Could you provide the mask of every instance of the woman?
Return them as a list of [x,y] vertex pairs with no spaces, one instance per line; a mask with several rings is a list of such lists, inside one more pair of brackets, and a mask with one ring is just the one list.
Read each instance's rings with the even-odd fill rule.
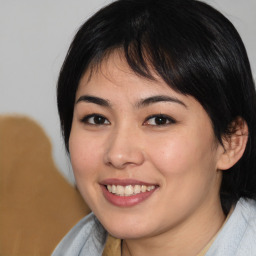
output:
[[93,213],[81,220],[58,245],[53,255],[161,255],[226,255],[256,255],[256,166],[256,96],[250,67],[245,48],[235,28],[223,15],[205,3],[192,0],[119,0],[99,11],[80,28],[71,45],[61,71],[58,83],[58,107],[66,148],[69,153],[78,188]]

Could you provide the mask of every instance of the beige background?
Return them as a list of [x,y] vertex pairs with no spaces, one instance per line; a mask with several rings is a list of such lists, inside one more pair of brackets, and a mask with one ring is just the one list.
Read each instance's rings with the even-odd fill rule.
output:
[[4,117],[0,115],[0,256],[49,256],[58,243],[71,228],[76,223],[90,211],[84,202],[77,190],[68,183],[58,171],[52,159],[52,150],[51,143],[41,127],[32,120],[21,116],[6,116]]

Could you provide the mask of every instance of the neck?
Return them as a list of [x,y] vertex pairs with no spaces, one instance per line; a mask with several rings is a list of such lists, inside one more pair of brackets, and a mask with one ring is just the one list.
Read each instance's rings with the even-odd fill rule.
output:
[[122,256],[143,256],[158,255],[165,256],[169,255],[182,256],[196,256],[211,240],[220,229],[225,221],[225,217],[219,200],[213,204],[203,208],[204,209],[199,209],[188,219],[176,226],[162,233],[149,237],[137,239],[129,239],[123,240],[122,249]]

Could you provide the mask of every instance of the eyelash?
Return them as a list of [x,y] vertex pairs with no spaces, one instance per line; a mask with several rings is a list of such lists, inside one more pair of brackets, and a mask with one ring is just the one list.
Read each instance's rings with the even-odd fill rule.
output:
[[[146,119],[143,123],[143,125],[150,126],[165,126],[176,123],[176,120],[167,115],[161,114],[155,114],[157,115],[152,115],[146,118]],[[109,120],[103,116],[99,114],[91,114],[86,116],[81,119],[81,122],[90,125],[100,126],[103,125],[109,125],[111,124]],[[154,124],[153,124],[149,122],[151,119],[155,119]],[[95,117],[99,119],[96,121]],[[158,117],[158,121],[156,120]],[[89,120],[92,119],[91,121]],[[156,123],[159,122],[158,124]]]
[[[162,114],[158,114],[156,115],[152,115],[147,118],[144,122],[143,124],[145,125],[158,126],[165,126],[170,125],[176,123],[176,120],[175,120],[171,117],[167,115]],[[151,119],[155,119],[155,124],[150,124],[149,121]],[[157,125],[156,119],[159,118],[160,123],[158,124]],[[163,123],[160,122],[165,122]]]
[[[88,115],[82,118],[81,121],[83,123],[90,125],[100,126],[101,125],[109,125],[110,123],[105,117],[99,114],[92,114]],[[104,121],[103,123],[99,122],[101,123],[96,123],[95,120],[96,122],[95,118],[99,118],[103,120]],[[94,123],[93,123],[89,121],[92,118],[94,122]],[[107,123],[104,123],[106,122],[107,120]]]

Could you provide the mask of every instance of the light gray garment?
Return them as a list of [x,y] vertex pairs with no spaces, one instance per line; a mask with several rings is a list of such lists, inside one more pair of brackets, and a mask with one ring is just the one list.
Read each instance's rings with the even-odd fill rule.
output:
[[77,223],[62,240],[55,249],[52,256],[101,256],[103,251],[107,236],[107,233],[97,219],[93,213],[91,213]]
[[[222,228],[217,237],[205,256],[256,256],[256,202],[253,200],[240,199],[230,217]],[[101,256],[104,249],[105,242],[107,237],[107,233],[92,213],[80,221],[64,238],[56,248],[52,255],[53,256]]]
[[250,200],[240,199],[237,204],[233,212],[230,217],[222,228],[220,232],[212,245],[208,251],[205,256],[256,256],[256,203],[254,200]]

